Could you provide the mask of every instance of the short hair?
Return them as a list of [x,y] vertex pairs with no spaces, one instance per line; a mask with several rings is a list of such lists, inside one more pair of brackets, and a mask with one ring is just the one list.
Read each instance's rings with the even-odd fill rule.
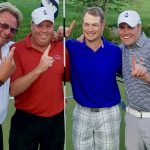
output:
[[11,14],[16,18],[17,22],[17,29],[19,27],[23,19],[23,16],[21,12],[18,8],[15,7],[17,6],[10,4],[12,3],[6,2],[2,2],[4,3],[0,3],[0,13],[5,12],[5,11],[10,13]]
[[86,14],[87,13],[93,16],[99,16],[100,18],[101,23],[104,23],[105,22],[104,18],[104,14],[103,10],[99,7],[90,7],[86,9],[83,13],[83,17],[82,22],[83,22],[84,17]]

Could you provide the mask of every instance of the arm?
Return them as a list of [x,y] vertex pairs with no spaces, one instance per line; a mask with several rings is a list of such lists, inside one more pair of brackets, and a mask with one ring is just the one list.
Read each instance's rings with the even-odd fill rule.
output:
[[51,47],[48,47],[43,54],[38,65],[30,72],[27,74],[23,76],[18,78],[11,83],[10,88],[10,93],[13,97],[14,96],[18,95],[27,90],[38,77],[50,67],[52,66],[53,62],[54,61],[52,57],[48,56],[48,55],[50,48]]

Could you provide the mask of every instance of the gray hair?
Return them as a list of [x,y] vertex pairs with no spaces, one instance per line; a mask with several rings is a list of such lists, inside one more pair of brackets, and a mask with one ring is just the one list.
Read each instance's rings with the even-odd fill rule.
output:
[[[100,18],[101,23],[104,23],[105,22],[104,18],[104,14],[103,10],[99,7],[89,7],[91,8],[87,8],[83,13],[83,19],[86,14],[87,13],[93,16],[99,16]],[[82,19],[82,21],[83,21],[83,20]]]
[[4,3],[0,3],[0,13],[1,13],[5,11],[9,12],[11,14],[16,18],[17,22],[17,29],[19,27],[23,19],[23,16],[21,12],[18,8],[15,8],[17,7],[8,2],[2,2]]

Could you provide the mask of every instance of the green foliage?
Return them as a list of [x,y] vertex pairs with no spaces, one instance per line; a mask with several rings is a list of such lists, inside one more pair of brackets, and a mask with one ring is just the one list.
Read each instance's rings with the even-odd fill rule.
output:
[[116,0],[112,0],[114,1],[110,0],[113,2],[109,2],[108,7],[110,10],[116,10],[117,12],[121,12],[122,8],[122,7],[127,5],[127,1],[126,3],[123,3],[123,0],[120,1]]
[[146,35],[150,37],[150,25],[144,25],[146,26],[142,26],[144,27],[142,28]]
[[101,7],[103,9],[104,13],[108,13],[107,12],[108,9],[118,11],[116,12],[121,12],[123,7],[125,6],[126,7],[128,5],[133,5],[136,1],[136,3],[140,0],[81,0],[83,1],[79,0],[72,0],[72,3],[76,4],[74,5],[79,9],[77,10],[82,10],[88,7],[97,6]]
[[114,42],[115,43],[120,43],[120,39],[118,35],[117,28],[113,27],[111,28],[107,26],[106,25],[103,36],[110,41]]
[[9,0],[0,0],[0,4],[2,2],[7,2]]

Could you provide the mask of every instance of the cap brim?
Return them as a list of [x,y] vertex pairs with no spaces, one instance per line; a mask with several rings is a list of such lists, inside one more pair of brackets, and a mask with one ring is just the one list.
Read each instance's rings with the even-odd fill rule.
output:
[[133,23],[126,21],[120,21],[119,23],[118,21],[118,26],[122,23],[126,23],[127,24],[131,27],[133,28],[137,26],[137,23]]

